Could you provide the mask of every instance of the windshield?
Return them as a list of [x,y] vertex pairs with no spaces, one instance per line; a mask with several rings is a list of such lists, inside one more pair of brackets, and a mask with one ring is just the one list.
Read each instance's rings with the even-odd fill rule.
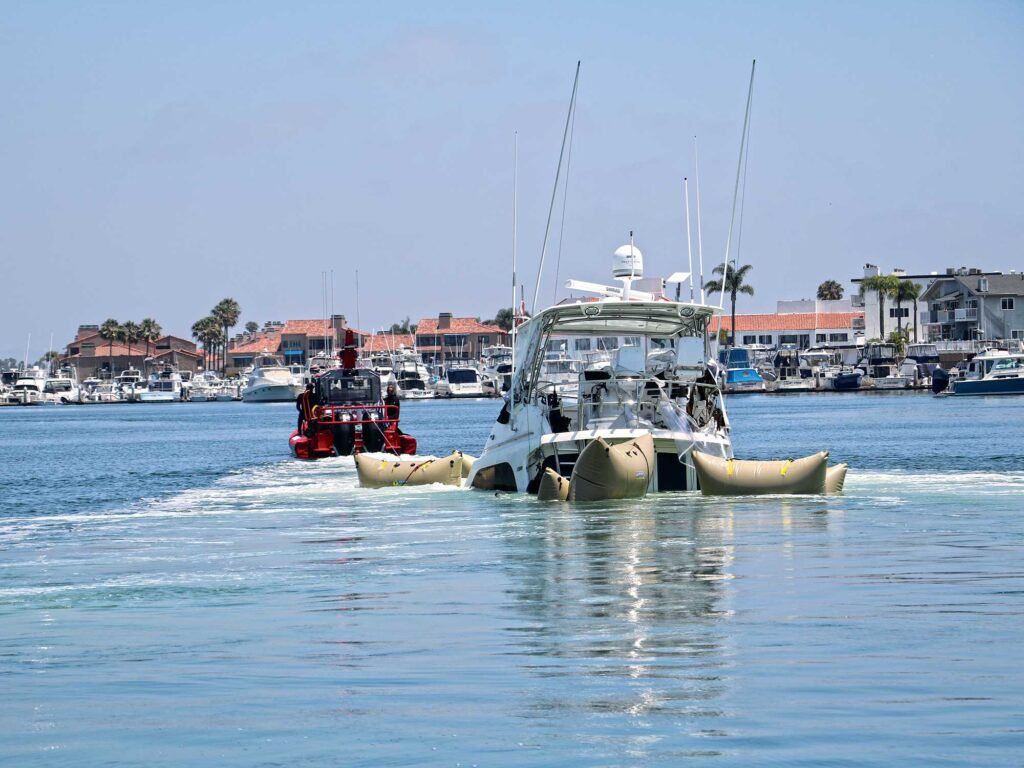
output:
[[477,382],[477,374],[475,370],[469,369],[450,369],[447,374],[448,381],[453,384],[469,384]]

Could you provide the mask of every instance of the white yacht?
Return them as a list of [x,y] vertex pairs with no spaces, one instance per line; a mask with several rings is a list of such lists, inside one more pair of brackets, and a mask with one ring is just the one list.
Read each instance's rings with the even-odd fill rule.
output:
[[775,374],[771,379],[765,377],[765,390],[771,392],[792,392],[809,391],[814,387],[814,379],[809,375],[805,375],[800,356],[796,349],[784,348],[776,352],[771,362]]
[[980,353],[970,360],[963,377],[950,379],[948,390],[951,394],[959,396],[978,395],[1024,395],[1024,353],[993,349],[989,349]]
[[897,360],[898,356],[896,345],[891,343],[870,343],[866,345],[865,356],[858,368],[865,371],[865,383],[877,390],[891,390],[908,389],[912,378],[902,374]]
[[159,403],[178,402],[182,400],[182,379],[180,374],[174,366],[168,365],[150,375],[146,391],[139,393],[136,398],[138,402],[147,403]]
[[[718,307],[670,300],[663,295],[631,290],[631,280],[643,277],[642,254],[629,244],[615,251],[616,267],[612,274],[623,283],[621,288],[569,281],[572,288],[598,294],[598,298],[554,305],[527,319],[516,331],[516,361],[511,390],[467,481],[475,488],[521,492],[535,489],[546,467],[570,478],[575,461],[587,444],[599,438],[616,445],[650,433],[655,445],[656,459],[648,474],[651,491],[692,490],[699,486],[689,454],[695,449],[724,458],[732,458],[730,430],[715,366],[707,364],[707,328],[712,316],[721,311]],[[587,366],[577,374],[576,407],[565,407],[569,398],[558,395],[561,385],[543,378],[545,351],[551,337],[580,338],[631,337],[635,342],[617,347],[607,363]],[[673,275],[681,281],[687,275]]]
[[63,366],[56,373],[47,378],[44,385],[43,396],[40,402],[47,404],[60,404],[79,403],[81,399],[80,390],[77,379],[77,370],[71,366]]
[[7,396],[7,401],[12,404],[29,405],[34,405],[43,399],[43,392],[47,377],[46,370],[34,365],[32,368],[19,370],[12,386]]
[[435,391],[438,398],[481,398],[486,397],[479,372],[471,366],[460,367],[449,365],[437,382]]
[[206,370],[194,376],[191,381],[191,386],[189,396],[190,402],[209,402],[216,401],[224,383],[214,370]]
[[123,399],[129,402],[140,401],[140,395],[148,389],[148,383],[143,376],[142,372],[135,368],[129,367],[120,373],[114,380],[115,387],[120,392]]
[[415,353],[396,353],[393,370],[396,379],[399,398],[405,400],[434,398],[434,392],[428,388],[429,374],[425,366]]
[[274,355],[265,352],[255,358],[253,368],[249,373],[242,394],[242,401],[247,402],[272,402],[293,401],[304,388],[302,376],[297,376]]
[[511,347],[502,345],[494,345],[484,349],[481,355],[481,383],[485,394],[489,396],[499,396],[504,392],[508,390],[511,384],[511,375],[512,351]]

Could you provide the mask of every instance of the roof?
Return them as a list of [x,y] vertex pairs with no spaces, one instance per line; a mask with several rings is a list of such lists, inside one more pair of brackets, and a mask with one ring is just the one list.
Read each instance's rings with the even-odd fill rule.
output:
[[[287,320],[279,330],[282,335],[303,335],[317,337],[331,334],[331,326],[329,320],[319,319],[314,320]],[[341,330],[340,325],[338,330]]]
[[[167,356],[176,355],[182,355],[192,357],[199,359],[204,357],[204,353],[185,349],[176,348],[172,349],[168,349],[156,354],[151,355],[151,359],[155,359]],[[145,350],[143,347],[143,353]]]
[[438,317],[420,319],[416,329],[416,336],[430,335],[461,334],[492,333],[505,334],[509,333],[496,325],[483,324],[475,318],[469,317],[452,317],[450,321],[450,328],[438,329]]
[[[750,314],[736,315],[736,332],[751,331],[809,331],[825,328],[852,328],[854,319],[863,319],[864,312],[844,312],[840,313],[790,313]],[[731,332],[733,327],[730,315],[722,315],[713,319],[709,325],[710,332],[717,332],[720,326]]]
[[228,354],[233,355],[258,354],[266,350],[272,353],[277,351],[280,344],[280,337],[277,333],[257,332],[249,341],[229,348]]
[[412,349],[415,345],[415,341],[413,335],[409,334],[376,334],[366,340],[362,347],[363,352],[369,352],[392,351],[402,346]]

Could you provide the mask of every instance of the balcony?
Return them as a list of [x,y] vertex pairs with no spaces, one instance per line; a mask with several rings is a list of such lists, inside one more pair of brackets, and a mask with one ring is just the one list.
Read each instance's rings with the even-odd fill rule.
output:
[[959,308],[954,310],[954,318],[955,322],[967,322],[976,321],[978,317],[978,313],[977,308]]
[[954,318],[954,310],[931,310],[928,322],[931,324],[949,324],[953,322]]

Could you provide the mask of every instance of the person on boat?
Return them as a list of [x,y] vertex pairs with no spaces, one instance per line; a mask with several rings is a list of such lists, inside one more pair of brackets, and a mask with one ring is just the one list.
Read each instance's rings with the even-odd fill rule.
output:
[[298,411],[298,424],[297,429],[302,435],[304,425],[313,420],[313,409],[315,405],[314,388],[312,383],[308,383],[304,391],[300,392],[296,399],[296,407]]
[[393,419],[397,422],[399,418],[400,408],[400,402],[397,393],[395,383],[388,383],[383,401],[385,406],[386,418]]

